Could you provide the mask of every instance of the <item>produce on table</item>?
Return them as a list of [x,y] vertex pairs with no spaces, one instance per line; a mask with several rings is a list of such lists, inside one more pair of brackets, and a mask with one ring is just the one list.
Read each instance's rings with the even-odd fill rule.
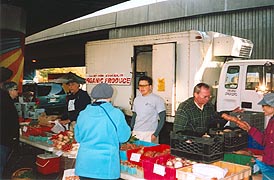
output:
[[51,127],[44,126],[35,124],[31,124],[31,123],[27,126],[23,126],[22,129],[22,134],[23,136],[27,136],[27,137],[31,135],[34,136],[46,136],[46,133],[51,131]]
[[66,179],[64,180],[80,180],[79,176],[68,176],[64,178]]
[[202,137],[205,138],[210,138],[210,134],[209,136],[206,132]]
[[67,152],[69,151],[76,150],[77,146],[76,147],[76,142],[74,138],[74,135],[72,131],[66,130],[68,131],[61,132],[57,134],[53,135],[52,135],[51,139],[53,143],[53,146],[60,150]]
[[129,150],[134,149],[141,148],[145,147],[143,145],[139,145],[128,143],[124,143],[126,144],[122,144],[120,148],[120,150],[126,151]]
[[122,166],[123,165],[124,165],[131,168],[137,168],[138,166],[134,164],[130,163],[132,162],[126,161],[122,161],[120,162]]
[[147,157],[155,157],[164,155],[169,154],[170,154],[170,149],[165,149],[165,150],[161,152],[157,151],[148,151],[144,152],[144,150],[142,147],[140,150],[139,149],[137,153],[140,154],[142,154]]
[[184,158],[176,157],[172,157],[174,158],[171,158],[167,161],[165,165],[172,168],[179,168],[191,165],[195,163],[196,162],[193,162]]
[[61,117],[57,115],[48,115],[44,112],[43,114],[42,112],[38,118],[38,123],[41,125],[52,127],[53,126],[52,123],[59,118]]
[[141,145],[134,144],[134,143],[139,140],[135,135],[133,137],[132,134],[128,141],[122,144],[121,143],[120,150],[125,151],[133,149],[141,148],[145,146]]

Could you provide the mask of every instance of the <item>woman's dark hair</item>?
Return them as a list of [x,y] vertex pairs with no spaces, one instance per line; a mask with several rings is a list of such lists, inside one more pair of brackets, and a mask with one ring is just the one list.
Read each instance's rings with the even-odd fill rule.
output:
[[138,85],[140,81],[146,81],[150,84],[148,85],[152,85],[152,78],[147,76],[142,76],[139,78]]

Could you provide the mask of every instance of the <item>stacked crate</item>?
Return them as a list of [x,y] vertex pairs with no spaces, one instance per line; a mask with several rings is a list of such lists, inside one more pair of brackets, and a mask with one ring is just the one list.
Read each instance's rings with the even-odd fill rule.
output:
[[[263,112],[253,112],[245,111],[247,112],[237,113],[231,112],[230,115],[235,116],[239,118],[244,121],[248,122],[250,126],[255,127],[261,131],[265,130],[264,129],[265,121],[265,117]],[[263,150],[265,148],[259,144],[250,136],[248,136],[248,148],[255,149]],[[230,123],[230,126],[234,127],[237,125],[234,123]]]
[[[263,112],[256,112],[244,111],[246,112],[239,113],[231,112],[230,115],[233,116],[238,117],[240,119],[249,123],[249,125],[257,128],[262,131],[263,129],[264,131],[264,127],[265,117]],[[230,126],[232,127],[236,127],[238,125],[234,124],[236,123],[230,122]]]
[[224,137],[224,152],[231,152],[243,149],[248,147],[248,133],[245,131],[239,128],[233,128],[229,129],[226,129],[230,131],[211,129],[210,128],[209,134],[212,135],[220,135]]
[[171,148],[171,154],[180,157],[184,157],[190,160],[201,162],[209,163],[217,161],[223,159],[224,151],[224,140],[223,136],[215,135],[214,137],[214,135],[210,137],[200,137],[192,136],[188,135],[178,134],[174,132],[171,132],[170,138]]

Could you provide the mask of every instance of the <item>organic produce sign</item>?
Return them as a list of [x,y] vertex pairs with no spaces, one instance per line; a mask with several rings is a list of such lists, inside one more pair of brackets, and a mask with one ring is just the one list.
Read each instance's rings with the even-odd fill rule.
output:
[[103,74],[91,74],[87,75],[86,79],[86,83],[93,84],[106,83],[110,84],[123,85],[130,85],[132,77],[130,76],[128,76],[123,73],[107,73]]

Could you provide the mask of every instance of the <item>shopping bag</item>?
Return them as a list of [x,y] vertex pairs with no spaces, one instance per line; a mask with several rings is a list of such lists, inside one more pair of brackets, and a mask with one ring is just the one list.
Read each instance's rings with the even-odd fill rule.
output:
[[65,131],[65,128],[60,124],[58,120],[57,121],[56,119],[55,124],[52,128],[51,131],[55,133],[57,133]]
[[273,180],[274,178],[274,167],[272,167],[266,164],[261,161],[260,162],[257,158],[256,161],[255,159],[256,163],[261,171],[263,175],[263,180]]

